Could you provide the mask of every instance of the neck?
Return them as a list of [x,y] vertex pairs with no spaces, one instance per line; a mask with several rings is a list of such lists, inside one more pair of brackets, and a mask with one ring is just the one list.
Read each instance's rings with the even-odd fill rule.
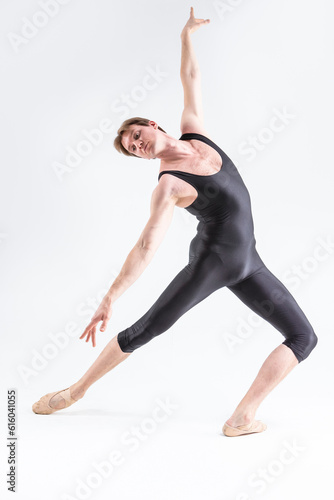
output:
[[163,161],[170,162],[176,161],[184,159],[189,158],[193,153],[188,144],[173,137],[167,134],[164,138],[164,142],[161,146],[161,149],[154,155]]

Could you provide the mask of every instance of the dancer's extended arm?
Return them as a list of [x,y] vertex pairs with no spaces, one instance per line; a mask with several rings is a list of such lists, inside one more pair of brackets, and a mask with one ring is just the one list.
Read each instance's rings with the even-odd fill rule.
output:
[[184,108],[182,113],[180,129],[182,134],[187,133],[200,133],[207,136],[203,122],[203,113],[201,87],[201,77],[199,65],[195,53],[191,39],[191,34],[197,30],[201,26],[210,22],[210,19],[195,19],[193,7],[191,7],[190,16],[181,33],[181,62],[180,75],[184,93]]
[[140,236],[136,244],[129,254],[118,276],[114,281],[107,294],[111,302],[115,302],[139,277],[151,261],[163,239],[171,222],[174,208],[178,198],[172,195],[162,195],[160,190],[155,189],[152,194],[151,205],[151,215]]
[[97,325],[102,320],[100,331],[104,331],[111,316],[113,303],[137,280],[151,261],[163,239],[171,222],[175,205],[179,198],[171,192],[165,191],[162,195],[162,192],[156,188],[152,194],[150,212],[150,217],[141,234],[137,242],[128,255],[119,274],[114,281],[88,325],[79,339],[86,337],[86,343],[91,337],[94,348],[97,343],[95,338]]

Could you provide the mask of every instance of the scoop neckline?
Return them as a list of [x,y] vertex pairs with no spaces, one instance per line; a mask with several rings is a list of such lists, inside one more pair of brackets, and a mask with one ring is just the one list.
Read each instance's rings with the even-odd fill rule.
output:
[[[162,173],[171,172],[184,173],[198,177],[212,177],[216,175],[222,171],[223,165],[224,162],[222,156],[221,159],[221,165],[220,170],[212,174],[208,174],[204,175],[200,174],[195,174],[191,172],[179,170],[172,169],[170,170],[164,170],[158,173],[158,180],[160,180],[160,176]],[[204,138],[216,146],[217,146],[212,140],[205,136],[201,134],[195,133],[185,133],[181,135],[181,137],[177,140],[182,140],[182,136],[183,137],[187,135],[196,135]],[[206,143],[205,141],[201,141],[200,139],[197,139],[194,137],[185,140],[196,140],[200,142],[204,142],[205,143],[220,154],[221,157],[221,155],[217,149],[211,145]]]
[[180,173],[184,173],[195,176],[200,177],[212,177],[216,175],[222,171],[223,166],[222,164],[220,170],[212,174],[203,175],[199,174],[195,174],[191,172],[186,171],[174,170],[164,170],[159,173],[159,178],[162,173],[175,172]]

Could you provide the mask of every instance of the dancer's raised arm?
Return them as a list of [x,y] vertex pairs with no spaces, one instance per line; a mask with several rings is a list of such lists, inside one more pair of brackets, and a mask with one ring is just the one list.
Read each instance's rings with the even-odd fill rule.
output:
[[191,40],[191,34],[195,32],[199,27],[210,22],[210,19],[196,19],[194,16],[194,9],[191,7],[189,18],[181,33],[181,62],[180,75],[184,93],[184,109],[181,118],[181,122],[180,129],[182,134],[187,133],[199,133],[206,135],[203,122],[203,113],[201,89],[201,78],[199,66]]

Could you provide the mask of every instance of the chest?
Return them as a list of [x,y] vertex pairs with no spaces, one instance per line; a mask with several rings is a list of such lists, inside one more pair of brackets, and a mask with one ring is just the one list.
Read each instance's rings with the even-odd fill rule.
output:
[[[217,151],[208,145],[203,143],[199,144],[196,144],[196,152],[192,157],[187,160],[173,162],[173,165],[166,165],[162,166],[162,170],[175,170],[201,176],[210,176],[220,171],[222,164],[222,157]],[[185,208],[192,204],[196,199],[198,195],[197,189],[189,182],[176,176],[171,175],[174,188],[177,193],[179,198],[176,207]]]

